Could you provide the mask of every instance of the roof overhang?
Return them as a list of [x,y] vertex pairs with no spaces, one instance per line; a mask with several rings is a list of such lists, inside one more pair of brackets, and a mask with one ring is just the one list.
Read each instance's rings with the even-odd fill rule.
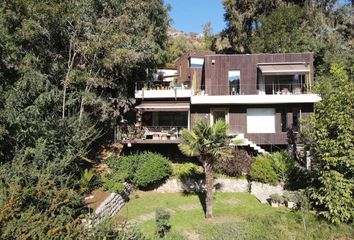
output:
[[306,64],[268,64],[264,65],[260,63],[258,67],[264,76],[271,75],[302,75],[307,74],[311,71],[310,70],[309,66]]
[[188,102],[144,102],[139,105],[135,107],[135,108],[144,112],[148,112],[165,111],[189,111],[190,109],[190,103]]

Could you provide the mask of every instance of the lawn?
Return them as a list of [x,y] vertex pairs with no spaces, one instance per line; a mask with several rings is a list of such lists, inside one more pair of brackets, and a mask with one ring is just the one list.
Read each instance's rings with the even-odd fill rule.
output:
[[286,208],[272,208],[266,204],[259,203],[257,199],[248,193],[216,193],[214,196],[214,218],[208,222],[204,218],[204,214],[202,205],[198,195],[177,193],[136,192],[132,194],[130,202],[126,204],[114,218],[115,221],[127,220],[132,223],[136,223],[139,228],[150,238],[156,239],[155,230],[154,214],[156,208],[163,208],[171,213],[171,232],[167,239],[203,239],[207,240],[218,239],[302,239],[354,239],[354,225],[345,225],[335,226],[317,219],[313,214],[309,213],[305,214],[301,212],[292,211]]

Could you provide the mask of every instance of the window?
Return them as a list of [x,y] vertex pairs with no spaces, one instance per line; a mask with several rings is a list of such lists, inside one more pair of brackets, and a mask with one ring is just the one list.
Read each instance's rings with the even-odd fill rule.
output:
[[202,68],[204,64],[204,58],[192,58],[194,57],[190,58],[190,68]]
[[293,113],[292,130],[296,132],[299,130],[299,109],[295,108],[293,108]]
[[240,94],[240,71],[238,70],[230,70],[228,73],[229,87],[229,91],[230,95],[235,95]]
[[282,132],[287,132],[287,113],[284,109],[281,113],[281,126]]
[[145,126],[176,126],[180,127],[181,126],[185,127],[188,126],[188,112],[171,112],[168,111],[164,112],[143,112],[142,117],[142,125]]
[[275,109],[273,108],[250,108],[248,109],[247,110],[247,132],[250,133],[275,133]]
[[228,123],[228,109],[222,108],[214,108],[216,109],[211,109],[210,124],[213,125],[218,120],[222,120],[226,123]]

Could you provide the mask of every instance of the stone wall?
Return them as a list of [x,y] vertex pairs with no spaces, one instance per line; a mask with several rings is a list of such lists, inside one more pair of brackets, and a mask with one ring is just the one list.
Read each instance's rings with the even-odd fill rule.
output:
[[[199,192],[204,190],[205,186],[204,179],[194,180],[196,179],[186,179],[182,181],[178,179],[173,178],[169,179],[163,184],[154,191],[164,193],[187,192]],[[214,186],[216,191],[225,192],[249,192],[249,182],[245,179],[237,179],[219,178],[214,180]]]
[[[277,193],[281,195],[285,194],[282,185],[274,186],[257,182],[249,182],[245,179],[219,178],[214,180],[215,191],[224,192],[250,192],[252,195],[256,196],[259,201],[263,203],[267,203],[267,200],[271,194]],[[198,192],[204,190],[205,186],[204,179],[197,180],[191,179],[187,179],[182,181],[178,179],[171,178],[159,187],[154,190],[157,192],[165,193],[188,192]]]
[[132,190],[132,188],[129,184],[125,183],[124,182],[124,187],[125,189],[120,193],[111,193],[111,195],[106,198],[95,211],[95,217],[91,220],[95,223],[98,223],[102,218],[106,217],[110,217],[112,216],[120,210],[129,199],[129,196]]
[[271,194],[277,194],[282,195],[284,194],[284,190],[282,186],[280,185],[274,186],[257,182],[251,182],[250,193],[255,196],[259,201],[263,203],[267,203],[267,199],[269,198]]

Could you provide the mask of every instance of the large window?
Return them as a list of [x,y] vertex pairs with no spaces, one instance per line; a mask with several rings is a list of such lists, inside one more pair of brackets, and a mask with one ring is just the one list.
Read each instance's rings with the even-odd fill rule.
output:
[[240,71],[238,70],[230,70],[228,73],[229,87],[229,91],[230,95],[236,95],[240,94]]
[[197,58],[193,57],[191,58],[190,59],[190,68],[202,68],[204,64],[204,58]]
[[144,112],[142,116],[142,122],[143,126],[156,126],[167,127],[171,126],[186,127],[188,126],[188,112],[171,112],[165,111],[167,112]]
[[291,93],[296,94],[300,94],[303,92],[303,88],[305,80],[305,76],[303,75],[280,75],[276,76],[264,76],[265,84],[265,90],[266,94],[289,94]]
[[247,110],[247,132],[250,133],[275,133],[275,109],[273,108],[250,108],[248,109]]
[[215,109],[211,109],[210,114],[211,112],[210,119],[211,125],[216,124],[214,123],[218,120],[222,120],[226,123],[228,123],[228,109],[224,108],[213,108]]

